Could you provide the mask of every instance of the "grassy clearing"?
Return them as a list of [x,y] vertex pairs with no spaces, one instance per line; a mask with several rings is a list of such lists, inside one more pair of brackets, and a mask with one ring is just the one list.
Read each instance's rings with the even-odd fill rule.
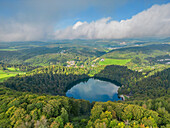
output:
[[8,68],[7,67],[8,71],[13,72],[19,71],[19,68]]
[[23,74],[25,73],[20,71],[17,69],[13,68],[9,68],[6,70],[0,70],[0,82],[2,82],[10,77],[16,76],[18,74]]
[[18,49],[0,49],[0,51],[18,51]]
[[125,64],[131,61],[131,59],[104,59],[104,61],[100,61],[99,64],[102,65],[127,65]]
[[2,82],[10,77],[17,75],[15,74],[17,73],[4,72],[1,70],[0,73],[0,82]]

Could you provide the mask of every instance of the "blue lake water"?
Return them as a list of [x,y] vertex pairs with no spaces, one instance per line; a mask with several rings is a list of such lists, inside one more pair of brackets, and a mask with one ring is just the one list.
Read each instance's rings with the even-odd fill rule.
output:
[[91,101],[89,102],[96,101],[100,101],[105,102],[111,100],[109,101],[114,101],[121,100],[121,98],[118,98],[118,88],[120,87],[110,82],[108,82],[96,79],[91,78],[86,82],[82,82],[74,86],[69,90],[66,92],[66,96],[68,97],[72,97],[76,99],[83,99]]

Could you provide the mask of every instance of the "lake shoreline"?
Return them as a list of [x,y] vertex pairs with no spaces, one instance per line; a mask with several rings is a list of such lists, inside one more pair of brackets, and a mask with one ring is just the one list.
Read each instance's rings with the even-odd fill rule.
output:
[[124,100],[124,97],[122,100],[122,97],[119,97],[118,92],[118,90],[119,86],[112,82],[106,81],[106,78],[105,80],[92,77],[88,78],[90,79],[83,79],[82,81],[78,81],[76,85],[75,83],[66,93],[66,96],[69,97],[75,98],[76,99],[80,99],[89,100],[90,102],[97,101],[103,102],[112,101]]
[[73,86],[82,82],[86,82],[90,79],[93,78],[91,79],[96,79],[107,82],[110,82],[116,85],[121,87],[122,85],[122,84],[114,80],[107,79],[107,78],[98,77],[92,76],[94,77],[89,77],[81,79],[71,83],[71,84],[66,87],[65,92],[66,92],[73,87]]

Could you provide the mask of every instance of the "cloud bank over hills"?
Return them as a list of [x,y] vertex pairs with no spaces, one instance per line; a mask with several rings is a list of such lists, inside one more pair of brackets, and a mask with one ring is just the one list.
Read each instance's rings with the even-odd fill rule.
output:
[[[14,20],[9,18],[0,20],[0,41],[21,41],[44,40],[67,39],[112,39],[131,38],[154,37],[170,37],[170,3],[166,4],[160,5],[154,5],[150,8],[139,13],[133,16],[129,19],[118,21],[114,20],[114,17],[109,17],[100,19],[96,21],[89,22],[85,21],[79,21],[73,25],[61,30],[54,30],[55,26],[55,19],[51,19],[45,11],[40,13],[40,16],[43,12],[46,18],[42,17],[43,18],[36,19],[37,13],[34,18],[25,22],[24,17],[21,13],[20,15],[21,19],[19,18]],[[54,16],[55,14],[51,8],[49,14]],[[28,16],[32,14],[28,14]],[[84,4],[87,6],[89,5]],[[77,11],[79,10],[74,10]]]
[[155,5],[153,6],[149,9],[135,15],[130,19],[125,20],[121,20],[120,22],[112,20],[110,17],[91,22],[92,23],[82,22],[78,21],[74,26],[71,26],[63,30],[57,30],[55,33],[55,39],[74,39],[78,38],[89,39],[111,39],[130,38],[151,37],[169,37],[170,35],[170,4],[165,4],[167,5]]

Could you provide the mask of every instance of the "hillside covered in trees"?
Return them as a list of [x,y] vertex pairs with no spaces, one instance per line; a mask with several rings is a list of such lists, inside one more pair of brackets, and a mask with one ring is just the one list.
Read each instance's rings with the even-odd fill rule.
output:
[[[0,83],[0,128],[12,127],[21,128],[28,128],[33,127],[40,128],[64,128],[73,128],[71,127],[80,128],[113,128],[111,127],[120,128],[154,128],[158,127],[165,128],[170,128],[170,69],[168,64],[170,44],[154,44],[148,45],[144,43],[138,43],[145,46],[136,46],[130,47],[133,43],[129,41],[126,46],[120,46],[120,42],[115,43],[109,42],[99,42],[95,45],[90,41],[84,41],[80,46],[79,41],[67,42],[62,42],[47,43],[43,42],[35,43],[25,42],[25,44],[19,43],[13,43],[1,44],[0,53]],[[65,97],[67,91],[75,85],[81,82],[87,81],[89,78],[93,78],[110,82],[120,86],[118,93],[119,95],[123,94],[126,100],[124,101],[92,102]],[[127,60],[129,61],[121,66],[118,64]],[[110,64],[110,62],[114,62],[115,65]],[[134,42],[134,45],[139,44]],[[106,64],[101,65],[102,62]]]
[[125,84],[127,85],[121,88],[120,87],[119,93],[125,94],[129,95],[130,93],[133,97],[133,99],[139,98],[143,98],[147,97],[151,98],[155,98],[163,96],[170,95],[170,68],[169,68],[159,72],[155,73],[155,75],[150,76],[137,82],[133,84],[135,85],[131,85]]
[[170,86],[170,68],[157,73],[154,75],[145,78],[145,77],[142,73],[135,71],[133,71],[124,66],[111,65],[109,66],[103,66],[95,67],[90,69],[86,68],[77,68],[58,66],[52,66],[36,68],[36,69],[31,71],[26,74],[22,75],[17,75],[19,76],[9,78],[8,80],[4,81],[3,85],[12,89],[20,91],[26,91],[31,92],[38,93],[42,94],[43,93],[55,95],[65,95],[66,91],[77,83],[81,82],[82,81],[87,80],[92,77],[96,78],[101,79],[115,83],[122,87],[119,88],[119,94],[124,94],[128,96],[132,99],[136,99],[136,98],[140,99],[149,98],[153,98],[163,96],[170,95],[170,90],[169,92]]
[[[24,75],[20,75],[10,78],[3,83],[7,87],[1,87],[1,121],[3,126],[22,127],[85,127],[117,127],[119,128],[130,127],[134,128],[139,127],[169,127],[170,120],[169,108],[170,104],[169,97],[169,68],[152,76],[145,78],[141,73],[131,70],[124,66],[109,65],[111,66],[102,66],[96,69],[78,68],[72,68],[57,66],[41,67],[33,70]],[[82,80],[90,78],[91,77],[102,79],[122,85],[119,90],[119,94],[125,94],[130,97],[127,101],[111,102],[95,102],[91,103],[88,101],[82,100],[78,100],[61,96],[49,96],[52,95],[64,95],[67,89]],[[157,97],[159,99],[151,99]],[[12,90],[18,90],[13,92]],[[21,93],[20,91],[26,91]],[[38,95],[34,93],[40,93]],[[43,96],[42,93],[46,93]],[[136,99],[142,99],[140,100],[134,100]]]
[[85,127],[89,128],[94,127],[106,127],[110,128],[115,127],[119,128],[128,127],[136,128],[138,127],[142,128],[149,127],[169,127],[170,115],[164,110],[158,112],[141,107],[136,105],[132,105],[124,103],[116,103],[108,101],[109,102],[103,102],[89,103],[89,101],[72,99],[67,97],[59,96],[40,95],[24,92],[13,91],[13,90],[4,87],[0,87],[0,123],[1,127],[12,127],[16,128],[33,127],[39,128],[40,127],[62,128]]
[[115,82],[119,84],[119,85],[124,84],[130,84],[136,80],[137,80],[142,77],[142,74],[138,72],[127,69],[128,68],[124,66],[120,66],[113,65],[109,66],[104,66],[96,67],[91,69],[83,68],[72,68],[57,66],[51,66],[43,68],[38,68],[30,72],[29,72],[25,75],[18,76],[9,78],[8,80],[3,83],[6,87],[16,90],[21,91],[27,91],[37,93],[43,93],[55,95],[65,95],[65,92],[71,87],[75,85],[75,83],[82,82],[80,81],[88,79],[91,77],[102,79],[110,80],[111,82]]

